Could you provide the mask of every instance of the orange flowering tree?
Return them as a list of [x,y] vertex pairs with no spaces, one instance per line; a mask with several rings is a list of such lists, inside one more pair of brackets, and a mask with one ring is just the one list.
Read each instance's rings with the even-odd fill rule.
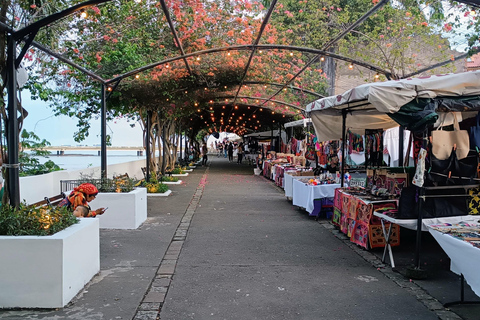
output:
[[[207,132],[226,130],[240,133],[274,127],[283,119],[295,119],[303,117],[298,110],[327,92],[327,79],[324,70],[327,66],[316,58],[317,54],[301,48],[311,48],[333,51],[348,58],[371,64],[386,70],[397,78],[448,57],[450,47],[438,27],[443,19],[427,15],[417,2],[408,1],[389,3],[345,36],[334,43],[328,43],[365,13],[377,4],[377,0],[318,1],[304,0],[279,0],[267,24],[262,26],[267,12],[268,1],[237,0],[233,1],[168,0],[164,9],[161,2],[118,0],[85,9],[85,19],[78,12],[39,31],[36,40],[66,58],[106,80],[114,90],[108,93],[108,118],[125,117],[139,119],[145,124],[147,111],[152,112],[152,145],[157,147],[164,127],[166,132],[167,155],[176,154],[173,150],[178,143],[173,137],[179,126],[193,140],[200,130]],[[101,85],[89,76],[70,66],[33,49],[27,53],[27,59],[32,59],[30,88],[34,97],[50,101],[58,114],[66,114],[79,120],[75,140],[80,141],[87,137],[90,119],[98,115]],[[20,7],[31,22],[46,15],[54,2],[29,0]],[[57,11],[80,1],[55,1]],[[435,53],[428,56],[420,54],[419,48]],[[175,159],[169,158],[167,162],[170,167]],[[299,51],[288,46],[300,47]],[[263,35],[257,40],[260,30]]]

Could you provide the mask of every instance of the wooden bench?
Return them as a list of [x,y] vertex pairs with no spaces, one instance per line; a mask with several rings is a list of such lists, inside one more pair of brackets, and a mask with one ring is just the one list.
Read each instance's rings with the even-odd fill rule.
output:
[[[116,180],[124,180],[129,179],[129,177],[128,173],[124,173],[126,174],[115,176],[113,176],[113,179]],[[142,169],[143,171],[143,168]]]
[[46,206],[53,208],[59,204],[66,196],[65,193],[62,192],[61,194],[51,197],[45,197],[44,200],[31,204],[30,207],[38,208]]

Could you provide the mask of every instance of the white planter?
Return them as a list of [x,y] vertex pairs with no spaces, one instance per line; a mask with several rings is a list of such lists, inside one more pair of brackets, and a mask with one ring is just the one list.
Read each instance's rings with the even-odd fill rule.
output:
[[166,196],[170,195],[172,191],[170,190],[167,191],[163,193],[147,193],[147,196],[150,197],[155,197]]
[[169,184],[174,185],[181,184],[182,182],[182,180],[178,180],[177,182],[168,182],[164,181],[161,183],[165,184]]
[[187,176],[190,174],[188,173],[185,173],[181,174],[170,174],[173,176]]
[[147,219],[147,195],[146,188],[137,188],[128,193],[99,193],[94,201],[89,204],[94,210],[103,207],[108,209],[103,215],[98,216],[100,223],[100,228],[111,229],[136,229]]
[[197,167],[195,166],[189,166],[189,168],[193,169]]
[[99,220],[94,218],[82,218],[79,223],[72,226],[51,236],[0,236],[0,308],[61,308],[68,304],[73,297],[85,286],[100,269],[99,240]]
[[193,169],[185,169],[181,171],[188,172],[193,172]]

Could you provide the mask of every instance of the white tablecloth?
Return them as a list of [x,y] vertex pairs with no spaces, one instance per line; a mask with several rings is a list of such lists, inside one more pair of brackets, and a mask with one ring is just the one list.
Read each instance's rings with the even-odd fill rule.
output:
[[314,176],[295,176],[288,174],[288,171],[285,171],[284,174],[284,186],[285,196],[288,198],[293,198],[293,180],[295,179],[306,178],[311,179],[309,178],[314,178]]
[[480,274],[478,271],[478,266],[480,266],[480,249],[467,242],[443,233],[433,229],[429,228],[429,231],[439,244],[451,260],[451,271],[452,271],[458,274],[463,274],[465,279],[477,296],[480,296]]
[[292,190],[292,201],[293,205],[298,206],[304,208],[306,208],[307,199],[308,195],[308,185],[305,183],[297,179],[293,179]]
[[324,184],[326,185],[308,186],[307,206],[305,208],[308,213],[312,213],[313,209],[314,209],[314,201],[315,199],[326,198],[333,198],[335,194],[335,190],[336,188],[340,188],[340,184]]
[[[422,219],[422,231],[429,231],[428,225],[434,225],[446,223],[452,224],[467,223],[475,223],[480,220],[480,216],[470,215],[466,215],[462,216],[442,217],[436,218],[432,218]],[[413,230],[417,230],[417,219],[399,219],[393,218],[378,212],[374,212],[374,215],[385,220],[393,223],[405,228]]]
[[[293,205],[301,207],[306,209],[310,214],[313,210],[314,206],[313,199],[326,198],[333,198],[334,196],[335,189],[340,187],[340,184],[329,184],[313,186],[310,186],[303,182],[297,179],[293,179],[292,201]],[[309,178],[307,177],[301,177],[304,178]]]

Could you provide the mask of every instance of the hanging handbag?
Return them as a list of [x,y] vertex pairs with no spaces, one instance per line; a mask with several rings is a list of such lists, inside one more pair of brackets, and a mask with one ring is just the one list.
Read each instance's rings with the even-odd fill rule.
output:
[[456,155],[459,160],[464,159],[468,155],[470,148],[470,142],[469,135],[467,130],[460,130],[457,118],[454,112],[453,131],[446,131],[441,129],[440,126],[438,130],[432,131],[431,138],[432,148],[432,152],[435,157],[440,160],[448,159],[451,153],[453,147],[456,146]]
[[472,150],[480,149],[480,112],[478,112],[476,118],[475,125],[471,127],[470,127],[469,131],[470,141],[470,146]]
[[431,155],[429,161],[430,167],[427,174],[427,186],[465,185],[473,184],[473,179],[477,179],[477,173],[479,162],[479,157],[477,152],[471,151],[468,156],[460,160],[457,155],[457,151],[454,148],[447,159],[443,160],[439,160],[435,156]]

